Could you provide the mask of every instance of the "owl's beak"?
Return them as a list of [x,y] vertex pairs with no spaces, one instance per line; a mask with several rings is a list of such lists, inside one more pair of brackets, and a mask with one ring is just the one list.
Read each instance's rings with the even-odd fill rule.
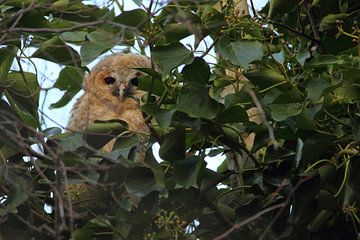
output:
[[127,87],[125,83],[120,83],[120,85],[118,89],[117,90],[119,99],[122,101],[128,96],[126,95],[129,95]]

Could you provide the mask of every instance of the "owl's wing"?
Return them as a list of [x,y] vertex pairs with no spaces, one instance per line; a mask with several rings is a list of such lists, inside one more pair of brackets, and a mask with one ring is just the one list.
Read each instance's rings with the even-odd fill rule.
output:
[[67,131],[78,131],[82,130],[88,125],[89,121],[88,122],[89,116],[89,112],[88,103],[86,98],[84,94],[83,96],[78,99],[74,105],[71,111],[71,115],[66,128]]

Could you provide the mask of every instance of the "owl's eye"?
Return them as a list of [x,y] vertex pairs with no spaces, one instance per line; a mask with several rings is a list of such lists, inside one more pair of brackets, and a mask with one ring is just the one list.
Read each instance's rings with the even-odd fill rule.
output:
[[109,84],[113,84],[115,82],[115,78],[111,77],[106,77],[105,79],[104,77],[104,82],[109,85]]
[[139,82],[138,78],[136,76],[134,79],[133,77],[130,81],[130,83],[134,86],[138,86]]

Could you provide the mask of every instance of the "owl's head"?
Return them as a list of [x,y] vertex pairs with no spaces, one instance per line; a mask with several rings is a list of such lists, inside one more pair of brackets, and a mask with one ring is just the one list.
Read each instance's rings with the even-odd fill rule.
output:
[[139,77],[143,75],[143,73],[135,68],[151,68],[151,61],[146,57],[141,55],[130,53],[125,54],[119,53],[109,56],[97,63],[91,71],[90,75],[84,80],[84,88],[85,92],[94,94],[100,98],[115,101],[123,101],[129,96],[139,95],[140,94],[137,88],[139,81]]

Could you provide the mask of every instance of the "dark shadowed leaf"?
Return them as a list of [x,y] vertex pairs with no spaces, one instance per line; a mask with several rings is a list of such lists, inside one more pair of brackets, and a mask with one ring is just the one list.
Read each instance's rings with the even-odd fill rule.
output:
[[179,111],[186,113],[191,117],[198,118],[203,118],[210,119],[214,118],[219,108],[219,103],[217,102],[209,96],[209,88],[204,87],[195,91],[189,88],[185,88],[181,91],[179,99],[179,103],[176,108]]
[[147,195],[151,192],[156,191],[162,192],[164,188],[160,186],[155,179],[154,176],[153,172],[149,168],[143,167],[133,167],[127,174],[124,183],[126,188],[129,193],[133,194],[138,197],[143,197]]
[[187,158],[179,160],[174,161],[174,178],[176,182],[176,183],[185,188],[193,187],[197,187],[198,183],[197,182],[198,178],[202,171],[205,167],[205,162],[202,158],[198,156],[194,156],[194,157]]
[[124,27],[132,27],[140,29],[140,27],[144,25],[147,21],[148,17],[147,12],[142,9],[135,9],[133,10],[127,11],[123,11],[119,16],[115,17],[114,21],[116,22],[124,25]]
[[186,158],[185,157],[185,133],[183,129],[175,129],[177,130],[173,131],[165,136],[161,145],[160,146],[159,154],[161,158],[161,159],[172,162],[172,161],[182,159]]
[[302,158],[301,163],[304,167],[305,166],[318,158],[318,157],[325,149],[329,149],[329,145],[337,138],[333,135],[322,133],[315,133],[305,140],[304,143],[302,150]]
[[295,8],[297,4],[296,0],[271,0],[270,3],[270,8],[268,13],[268,17],[272,18],[277,16],[278,15],[288,12],[294,8]]
[[261,68],[256,70],[245,73],[245,75],[253,84],[261,89],[264,89],[276,85],[274,84],[279,84],[277,88],[282,91],[290,90],[290,84],[286,83],[286,79],[283,75],[272,69],[266,68]]
[[185,66],[182,71],[183,76],[185,81],[189,83],[189,84],[193,84],[197,86],[202,86],[206,85],[210,77],[210,70],[209,66],[202,58],[198,57],[196,57],[192,63],[188,65]]
[[242,106],[238,105],[234,105],[230,107],[225,109],[218,113],[218,114],[216,117],[216,122],[221,123],[219,124],[230,123],[244,123],[249,121],[248,116],[245,110]]
[[6,79],[6,78],[12,63],[16,54],[18,50],[17,47],[13,46],[10,46],[6,47],[0,48],[0,86],[6,85],[2,83],[7,80]]

